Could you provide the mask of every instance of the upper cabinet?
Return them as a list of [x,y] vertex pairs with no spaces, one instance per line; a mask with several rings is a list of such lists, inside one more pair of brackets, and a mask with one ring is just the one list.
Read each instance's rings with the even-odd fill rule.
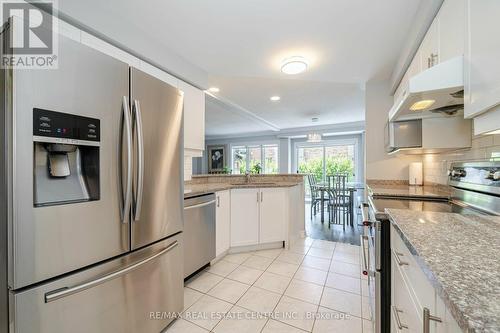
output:
[[420,68],[423,70],[427,69],[439,63],[439,55],[440,51],[439,48],[440,44],[439,27],[439,15],[434,20],[426,34],[419,49],[421,65]]
[[205,92],[184,82],[180,81],[179,84],[179,89],[184,92],[184,149],[191,151],[193,156],[197,155],[201,156],[202,152],[205,148]]
[[439,62],[443,62],[453,58],[459,55],[464,55],[465,39],[466,5],[466,0],[448,0],[443,3],[438,15],[439,35],[439,50],[438,54]]
[[[500,26],[498,23],[498,17],[500,17],[500,1],[496,0],[467,0],[468,8],[467,23],[466,27],[467,35],[465,57],[465,117],[472,118],[486,111],[500,113],[499,109],[489,111],[493,107],[500,103],[500,68],[499,64],[500,54]],[[495,126],[492,122],[490,129],[488,126],[481,126],[485,130],[494,130],[500,128],[500,123]],[[484,131],[479,132],[475,129],[476,135]]]

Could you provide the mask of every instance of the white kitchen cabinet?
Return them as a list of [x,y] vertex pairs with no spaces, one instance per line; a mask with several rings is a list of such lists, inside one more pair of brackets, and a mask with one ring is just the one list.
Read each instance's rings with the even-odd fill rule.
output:
[[439,62],[443,62],[459,55],[463,55],[465,46],[466,6],[466,0],[448,0],[443,3],[438,15],[439,29]]
[[231,220],[231,204],[230,193],[229,189],[224,191],[216,192],[216,257],[220,256],[220,255],[229,250],[230,246]]
[[464,109],[465,117],[469,118],[474,117],[486,111],[500,103],[500,66],[497,65],[500,58],[500,26],[498,23],[498,18],[500,14],[500,1],[496,0],[467,0],[467,14],[465,64],[465,88]]
[[438,15],[429,28],[419,49],[421,56],[421,66],[422,70],[427,69],[439,63],[439,26]]
[[250,188],[248,189],[235,189],[231,190],[231,207],[230,211],[231,221],[230,233],[231,241],[231,247],[241,246],[254,245],[259,243],[259,214],[260,190],[256,188]]
[[441,333],[457,333],[462,332],[456,320],[452,317],[451,313],[420,267],[399,235],[393,225],[391,227],[391,333],[398,332],[422,332],[422,328],[424,324],[424,311],[428,310],[430,315],[439,318],[441,322],[430,320],[427,322],[430,332]]
[[285,240],[285,234],[287,211],[287,188],[262,188],[260,191],[260,204],[259,243],[267,243]]
[[202,151],[205,149],[205,92],[182,81],[179,81],[179,88],[184,94],[184,150],[198,151],[200,156]]

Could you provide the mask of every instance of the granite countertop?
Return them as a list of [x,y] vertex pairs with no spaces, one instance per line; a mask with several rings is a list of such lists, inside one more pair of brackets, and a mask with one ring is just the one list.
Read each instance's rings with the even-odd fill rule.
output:
[[262,183],[256,182],[247,184],[245,183],[240,184],[220,183],[189,184],[185,184],[184,191],[184,198],[186,198],[215,192],[229,189],[244,188],[263,188],[286,187],[292,187],[300,184],[303,182],[292,182],[280,181],[273,183]]
[[422,186],[400,185],[380,185],[368,184],[369,194],[375,196],[385,196],[417,198],[432,198],[449,199],[451,195],[451,191],[444,186]]
[[463,215],[451,213],[421,212],[398,209],[387,209],[390,220],[439,294],[462,329],[469,332],[500,332],[500,217],[472,215]]

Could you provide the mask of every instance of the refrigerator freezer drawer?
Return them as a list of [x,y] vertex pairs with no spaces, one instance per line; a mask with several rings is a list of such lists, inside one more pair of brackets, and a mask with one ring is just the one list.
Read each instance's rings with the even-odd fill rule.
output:
[[117,259],[47,284],[10,295],[13,308],[14,333],[64,333],[68,332],[77,333],[121,333],[125,332],[158,333],[173,320],[172,314],[183,310],[183,270],[178,268],[183,266],[182,247],[182,233],[151,246]]

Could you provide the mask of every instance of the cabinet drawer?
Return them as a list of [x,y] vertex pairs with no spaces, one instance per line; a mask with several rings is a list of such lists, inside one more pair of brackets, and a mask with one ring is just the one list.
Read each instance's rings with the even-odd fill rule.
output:
[[419,308],[414,302],[407,284],[399,267],[394,256],[392,256],[392,272],[391,276],[392,290],[391,313],[391,332],[421,332],[422,326],[419,314]]
[[435,311],[435,293],[433,287],[423,272],[397,232],[393,225],[391,225],[391,248],[393,260],[393,265],[399,268],[403,277],[407,283],[411,294],[417,303],[419,309],[426,307],[431,311]]

